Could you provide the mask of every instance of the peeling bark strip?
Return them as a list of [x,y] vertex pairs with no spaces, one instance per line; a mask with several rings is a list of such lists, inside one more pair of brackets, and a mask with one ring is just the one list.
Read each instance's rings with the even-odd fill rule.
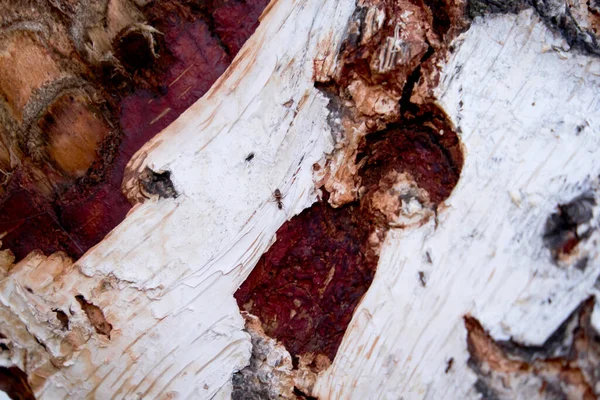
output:
[[[272,2],[255,34],[242,49],[237,61],[208,93],[132,158],[123,184],[128,193],[144,186],[140,179],[146,168],[158,173],[168,171],[179,196],[137,204],[122,223],[75,264],[62,253],[46,257],[37,252],[14,264],[8,251],[2,253],[3,271],[9,271],[0,281],[0,329],[6,333],[12,351],[10,362],[23,367],[36,394],[42,398],[88,397],[131,398],[226,398],[233,373],[247,366],[252,347],[233,295],[263,254],[288,213],[295,214],[315,203],[313,165],[324,165],[323,156],[333,148],[327,118],[326,99],[314,86],[311,69],[314,59],[338,46],[346,23],[354,8],[351,2],[333,0],[299,2]],[[110,337],[99,333],[86,313],[80,310],[86,303],[99,307],[111,326]],[[62,310],[69,316],[69,328],[65,330],[56,310]],[[282,192],[282,210],[272,199],[276,188]]]
[[[548,217],[557,211],[556,204],[565,204],[598,184],[600,137],[597,131],[599,111],[598,90],[599,60],[576,52],[563,52],[566,42],[547,28],[531,10],[519,14],[476,19],[468,31],[458,37],[439,75],[422,66],[421,77],[409,99],[419,105],[428,83],[440,80],[432,94],[458,131],[466,155],[460,178],[438,219],[399,230],[390,230],[382,247],[374,280],[357,308],[331,367],[319,375],[312,395],[323,399],[404,397],[408,399],[494,398],[490,390],[482,395],[474,388],[478,375],[469,368],[463,316],[468,313],[482,323],[493,338],[542,345],[577,305],[597,291],[593,283],[600,273],[598,231],[579,243],[566,268],[556,268],[542,237]],[[553,382],[564,380],[564,386],[576,386],[580,375],[566,363],[564,371],[556,367]],[[538,398],[540,385],[527,392],[509,392],[506,398]],[[533,367],[518,376],[523,381],[540,382]],[[581,255],[589,258],[586,269],[576,268]],[[504,375],[506,386],[516,382],[511,375]],[[425,288],[419,278],[419,271],[427,278]],[[598,329],[597,314],[590,322]]]
[[[281,341],[296,359],[302,355],[324,355],[333,360],[356,306],[370,285],[379,257],[379,250],[388,227],[404,227],[425,222],[436,213],[438,204],[447,198],[458,181],[463,161],[459,140],[442,112],[433,106],[412,107],[411,112],[400,117],[400,101],[402,97],[410,98],[413,81],[405,94],[409,77],[419,64],[431,56],[430,48],[440,49],[440,41],[450,28],[450,21],[444,4],[416,5],[409,2],[388,1],[355,10],[339,58],[339,65],[330,80],[321,76],[319,85],[331,98],[331,107],[342,118],[337,139],[342,150],[332,157],[348,160],[348,164],[339,164],[339,169],[349,170],[342,182],[334,177],[325,184],[324,202],[316,204],[284,225],[277,233],[277,241],[263,257],[236,294],[240,308],[259,317],[267,334]],[[439,8],[441,20],[433,19],[429,6]],[[344,185],[351,185],[346,191],[350,196],[345,195],[338,189]],[[367,133],[379,126],[383,129],[364,138]],[[330,198],[327,189],[335,189],[334,198]],[[348,203],[337,208],[331,208],[325,201],[337,206]],[[352,134],[349,126],[358,127]],[[336,167],[332,162],[330,169],[334,172]]]
[[[120,191],[125,164],[142,145],[172,122],[211,87],[258,25],[258,19],[268,0],[244,1],[240,0],[203,2],[169,1],[132,2],[128,0],[106,0],[44,1],[33,0],[25,2],[0,1],[0,100],[0,234],[6,232],[2,245],[14,253],[18,261],[37,248],[47,255],[61,250],[76,259],[97,243],[125,217],[131,206]],[[160,196],[173,197],[171,188]]]
[[513,341],[496,341],[487,333],[476,319],[471,317],[465,317],[465,325],[468,332],[467,340],[470,357],[469,366],[475,371],[479,378],[474,387],[487,399],[512,399],[518,397],[533,399],[557,399],[562,398],[591,400],[600,397],[600,335],[590,322],[595,301],[593,297],[582,303],[542,346],[525,346]]
[[[413,82],[406,93],[405,88],[414,69],[431,55],[429,40],[438,41],[450,28],[447,14],[436,26],[440,37],[424,33],[434,24],[428,6],[389,1],[369,8],[359,8],[355,13],[340,55],[340,66],[326,85],[318,84],[331,99],[330,108],[341,116],[338,141],[349,164],[340,166],[347,169],[354,165],[357,172],[350,182],[353,187],[349,190],[358,201],[348,202],[350,198],[337,195],[333,200],[324,188],[323,200],[286,223],[277,233],[277,241],[261,259],[246,281],[235,294],[241,309],[259,317],[266,334],[282,342],[293,357],[296,369],[301,356],[312,360],[321,355],[333,360],[356,306],[371,284],[379,257],[380,248],[389,227],[403,227],[424,223],[437,212],[437,206],[448,197],[458,181],[463,160],[458,137],[441,111],[432,105],[414,107],[400,119],[400,101],[402,97],[410,98]],[[340,187],[334,178],[326,183],[325,188]],[[351,133],[349,126],[360,126],[358,135]],[[384,129],[361,138],[378,126]],[[333,209],[327,202],[338,206],[343,202],[348,203]]]

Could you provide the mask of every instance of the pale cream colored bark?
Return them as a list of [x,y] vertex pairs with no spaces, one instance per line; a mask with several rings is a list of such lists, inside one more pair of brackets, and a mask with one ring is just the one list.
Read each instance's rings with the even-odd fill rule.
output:
[[[312,164],[323,164],[334,148],[326,98],[314,88],[313,79],[332,71],[346,25],[355,7],[350,1],[310,0],[301,3],[273,2],[263,15],[261,25],[211,91],[141,150],[130,163],[123,186],[131,199],[139,202],[121,225],[75,264],[61,256],[32,255],[12,267],[7,259],[5,276],[0,283],[0,332],[7,336],[5,358],[26,371],[39,398],[229,398],[232,373],[248,364],[251,343],[232,295],[273,240],[279,225],[317,199]],[[479,21],[455,42],[456,51],[441,69],[441,81],[434,94],[459,131],[465,150],[465,164],[459,184],[434,222],[387,234],[375,280],[356,312],[332,367],[320,375],[312,394],[323,399],[362,398],[476,398],[474,373],[467,367],[466,332],[462,319],[466,313],[477,317],[496,339],[513,337],[527,344],[541,344],[584,297],[596,291],[593,285],[600,269],[595,235],[580,245],[575,256],[556,265],[542,243],[543,225],[556,206],[587,190],[597,193],[599,84],[600,66],[596,59],[566,51],[564,41],[549,31],[529,10],[517,16],[501,16]],[[170,172],[178,198],[144,199],[137,179],[147,169]],[[283,211],[270,198],[275,187],[285,192]],[[583,272],[572,267],[583,256],[589,260]],[[60,322],[58,310],[68,316],[68,329]],[[252,164],[244,161],[250,152],[255,155]],[[419,272],[425,272],[426,286],[420,282]],[[98,308],[86,313],[85,303]],[[450,357],[454,366],[445,373]]]

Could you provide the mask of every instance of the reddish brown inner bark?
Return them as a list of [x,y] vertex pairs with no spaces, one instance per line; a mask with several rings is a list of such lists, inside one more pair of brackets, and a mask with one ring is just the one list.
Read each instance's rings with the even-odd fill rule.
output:
[[6,393],[11,399],[18,400],[34,400],[35,397],[31,388],[27,380],[27,376],[22,370],[17,367],[0,367],[0,390]]
[[429,192],[431,201],[436,205],[447,198],[458,180],[463,161],[458,138],[441,115],[432,113],[368,136],[359,156],[368,158],[360,174],[366,193],[360,201],[338,208],[333,208],[326,203],[326,198],[292,219],[278,230],[276,243],[262,257],[249,277],[235,294],[240,308],[258,316],[262,322],[266,334],[281,341],[294,357],[308,353],[323,354],[333,360],[356,306],[370,285],[378,262],[378,250],[370,239],[372,235],[383,235],[387,227],[376,210],[370,210],[369,196],[379,189],[382,178],[392,171],[411,173],[419,186]]
[[[115,43],[116,55],[127,70],[128,78],[109,68],[86,77],[104,97],[109,118],[118,132],[104,141],[98,159],[84,177],[57,190],[54,195],[41,194],[33,176],[25,163],[10,176],[4,195],[0,200],[0,232],[8,232],[2,239],[2,247],[10,249],[18,261],[37,248],[47,255],[61,250],[76,259],[97,243],[124,218],[131,207],[120,188],[126,163],[141,146],[167,126],[204,94],[225,70],[241,47],[258,26],[258,19],[268,0],[218,0],[197,3],[183,0],[171,2],[152,2],[143,9],[149,24],[162,33],[155,36],[158,58],[154,58],[148,44],[141,32],[125,32]],[[65,154],[64,146],[69,145],[71,138],[65,138],[49,149],[58,154]],[[85,134],[97,135],[98,129],[90,129],[88,133],[84,128],[79,142],[86,150],[91,145]],[[46,133],[62,130],[54,125],[54,119],[45,118],[42,130]],[[67,153],[61,160],[67,160],[66,168],[76,169],[90,160],[70,161]],[[90,127],[92,122],[101,127],[100,122],[81,120],[82,127]]]

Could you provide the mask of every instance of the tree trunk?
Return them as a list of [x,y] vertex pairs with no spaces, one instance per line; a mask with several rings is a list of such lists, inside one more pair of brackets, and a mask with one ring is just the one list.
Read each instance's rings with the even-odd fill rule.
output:
[[4,250],[0,251],[0,340],[3,360],[1,386],[12,398],[317,398],[321,399],[408,398],[597,398],[600,394],[600,318],[595,308],[600,270],[598,239],[600,68],[595,4],[552,1],[546,3],[367,0],[272,1],[87,2],[3,3],[0,62],[0,89],[3,93],[0,163],[6,181],[0,188],[0,228]]

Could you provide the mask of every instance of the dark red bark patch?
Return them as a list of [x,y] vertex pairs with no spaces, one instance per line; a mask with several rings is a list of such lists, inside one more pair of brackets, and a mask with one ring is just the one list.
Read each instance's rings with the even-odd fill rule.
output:
[[438,204],[449,196],[458,181],[463,162],[460,140],[440,111],[437,110],[403,123],[391,124],[388,128],[366,137],[358,156],[360,160],[366,158],[365,166],[361,174],[363,186],[369,191],[377,190],[381,179],[388,171],[392,170],[409,173],[421,188],[425,189],[429,194],[431,202]]
[[[37,248],[47,255],[60,250],[76,259],[104,238],[106,234],[122,221],[131,207],[120,188],[126,163],[141,146],[166,127],[206,92],[231,63],[232,57],[255,30],[259,17],[268,0],[191,2],[183,1],[151,2],[143,10],[149,23],[156,31],[144,28],[123,31],[114,42],[115,56],[120,59],[126,72],[107,64],[100,69],[97,76],[88,76],[90,82],[105,98],[114,132],[102,146],[102,153],[84,177],[67,187],[48,188],[50,193],[40,194],[38,188],[31,184],[23,191],[20,183],[7,186],[5,195],[0,200],[0,233],[9,232],[2,240],[2,247],[11,249],[18,261]],[[154,58],[153,49],[159,57]]]
[[378,257],[371,251],[368,240],[371,229],[369,218],[364,215],[356,204],[335,209],[324,203],[317,203],[281,227],[277,234],[277,241],[261,259],[249,277],[235,294],[241,308],[260,317],[266,334],[279,339],[293,356],[310,352],[323,354],[333,359],[356,305],[372,281]]
[[231,56],[235,56],[247,39],[255,30],[259,23],[258,19],[266,6],[270,0],[258,0],[254,1],[238,0],[221,0],[215,2],[212,15],[214,20],[214,25],[215,31],[227,48]]
[[241,309],[259,317],[266,334],[282,342],[294,357],[308,353],[323,354],[333,360],[356,306],[370,285],[378,262],[378,248],[388,227],[370,206],[370,196],[380,189],[381,180],[391,171],[410,173],[421,188],[427,190],[434,205],[438,204],[449,196],[458,180],[463,160],[458,138],[442,115],[432,112],[405,123],[396,125],[368,137],[361,150],[361,157],[367,158],[360,174],[365,189],[360,201],[335,209],[324,202],[317,203],[282,226],[277,233],[277,241],[262,258],[235,295]]
[[112,186],[108,184],[98,186],[92,190],[86,190],[58,200],[60,224],[69,232],[71,238],[75,241],[82,250],[87,250],[103,239],[106,234],[123,220],[131,207],[126,198],[121,194],[120,186]]
[[67,231],[61,226],[51,203],[47,199],[37,192],[26,171],[16,170],[13,175],[4,198],[0,202],[0,232],[6,232],[5,236],[1,239],[3,247],[11,249],[18,261],[34,250],[42,248],[51,253],[59,251],[63,251],[69,254],[82,255],[79,246],[70,237]]

